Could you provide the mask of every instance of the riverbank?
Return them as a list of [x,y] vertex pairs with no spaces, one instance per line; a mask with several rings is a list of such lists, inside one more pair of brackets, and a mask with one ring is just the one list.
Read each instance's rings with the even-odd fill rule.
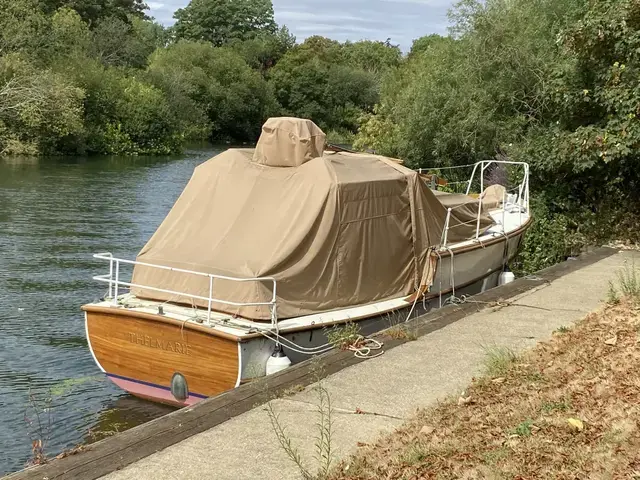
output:
[[640,285],[635,277],[625,279],[629,296],[620,298],[614,293],[607,305],[589,314],[574,325],[568,324],[558,328],[550,340],[519,356],[507,348],[488,350],[485,362],[485,375],[473,381],[463,395],[418,413],[401,428],[370,446],[365,446],[340,466],[332,478],[346,480],[377,478],[393,479],[408,478],[637,478],[639,471],[640,432],[637,421],[640,410],[640,392],[639,307]]
[[282,450],[263,405],[273,395],[289,395],[270,402],[304,459],[313,458],[317,394],[312,385],[319,376],[331,375],[322,382],[335,408],[332,442],[335,459],[345,458],[361,444],[367,444],[399,427],[415,413],[416,408],[426,407],[452,394],[459,394],[481,370],[488,347],[508,347],[516,351],[533,346],[559,328],[581,318],[606,296],[608,284],[626,260],[639,257],[636,252],[620,252],[610,249],[599,249],[576,260],[568,261],[502,287],[485,292],[465,304],[449,306],[421,317],[406,326],[409,335],[395,339],[383,336],[385,353],[377,358],[361,362],[349,352],[330,352],[318,361],[299,364],[284,372],[171,414],[98,443],[80,454],[18,473],[8,478],[99,478],[106,474],[108,479],[149,478],[297,478],[298,470]]

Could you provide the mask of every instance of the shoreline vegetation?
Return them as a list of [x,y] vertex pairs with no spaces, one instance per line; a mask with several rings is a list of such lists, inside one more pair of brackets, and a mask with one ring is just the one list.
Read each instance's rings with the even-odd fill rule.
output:
[[328,133],[328,141],[403,159],[410,168],[464,165],[494,157],[531,163],[531,187],[535,222],[512,269],[527,274],[579,253],[586,245],[611,243],[637,244],[640,236],[640,179],[636,165],[640,136],[640,3],[636,0],[460,0],[451,8],[449,36],[427,35],[414,41],[410,51],[404,53],[390,41],[339,42],[315,35],[298,44],[286,26],[276,25],[271,0],[194,0],[175,13],[176,24],[168,29],[148,18],[143,0],[100,0],[89,5],[75,0],[0,0],[0,156],[59,154],[161,155],[179,152],[187,141],[203,139],[215,142],[254,143],[266,117],[282,115],[310,118]]

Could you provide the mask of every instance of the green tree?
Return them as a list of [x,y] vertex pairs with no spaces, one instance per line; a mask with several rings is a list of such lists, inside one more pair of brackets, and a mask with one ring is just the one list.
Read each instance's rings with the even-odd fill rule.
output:
[[347,63],[368,72],[375,74],[384,74],[388,69],[399,67],[402,57],[402,53],[400,49],[397,45],[392,45],[389,40],[385,42],[365,40],[353,43],[348,41],[342,46],[343,56]]
[[413,56],[420,55],[429,51],[434,48],[438,48],[439,44],[443,42],[452,42],[455,40],[451,37],[446,37],[436,34],[430,34],[416,39],[412,42],[412,46],[408,55],[409,58],[412,58]]
[[100,21],[92,31],[91,54],[106,65],[121,66],[137,68],[144,68],[147,64],[148,58],[156,49],[165,45],[167,41],[167,35],[163,26],[155,22],[134,17],[128,22],[118,17],[109,17]]
[[63,144],[71,137],[81,134],[83,128],[82,121],[84,92],[59,75],[49,70],[38,70],[15,53],[0,57],[0,154],[28,154],[33,155],[59,152]]
[[275,34],[267,33],[261,33],[251,39],[245,40],[234,39],[229,42],[229,46],[243,57],[249,66],[266,74],[268,70],[274,66],[295,44],[295,38],[285,26],[279,29]]
[[39,0],[0,0],[0,56],[12,52],[21,51],[35,54],[47,45],[50,28],[50,18],[40,10]]
[[86,22],[91,25],[102,19],[112,17],[117,17],[124,21],[128,21],[131,16],[145,18],[145,10],[149,9],[144,0],[40,0],[39,3],[45,12],[51,14],[60,8],[66,7],[75,10],[81,17]]
[[376,75],[347,63],[341,43],[321,37],[310,37],[302,44],[291,49],[269,73],[270,82],[273,86],[278,101],[283,108],[283,114],[312,119],[326,130],[336,130],[340,132],[353,132],[357,129],[358,119],[363,112],[371,111],[378,99],[378,88]]
[[233,40],[247,40],[253,38],[262,33],[275,34],[277,29],[271,0],[193,0],[184,8],[177,10],[174,15],[176,21],[173,31],[177,39],[211,42],[214,46],[221,46]]
[[217,48],[208,43],[180,41],[175,44],[155,52],[150,61],[149,76],[155,84],[167,92],[192,111],[200,110],[209,123],[211,138],[221,140],[242,140],[255,141],[259,134],[261,126],[265,119],[275,112],[276,104],[271,88],[258,72],[251,69],[240,55],[228,48]]

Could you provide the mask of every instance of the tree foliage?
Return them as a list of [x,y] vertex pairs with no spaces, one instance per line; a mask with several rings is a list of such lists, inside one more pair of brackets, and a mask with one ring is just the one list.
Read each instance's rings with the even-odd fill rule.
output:
[[102,19],[114,17],[126,21],[132,17],[146,18],[145,11],[148,7],[143,0],[40,0],[41,8],[47,13],[52,13],[61,8],[67,8],[75,10],[81,17],[86,22],[90,25]]
[[176,11],[174,15],[176,22],[173,28],[176,38],[197,41],[206,41],[211,43],[215,46],[221,46],[233,40],[247,40],[255,37],[260,34],[274,34],[277,28],[274,18],[273,6],[270,0],[192,0],[186,7]]
[[[161,154],[179,150],[185,140],[206,138],[216,141],[255,142],[265,118],[282,114],[311,118],[326,128],[332,139],[347,140],[353,135],[363,114],[371,113],[380,96],[382,78],[401,64],[401,51],[389,42],[364,41],[344,44],[322,37],[312,37],[298,46],[287,28],[275,25],[271,0],[195,0],[176,12],[177,24],[169,30],[144,16],[144,3],[139,0],[96,0],[88,3],[71,0],[0,0],[0,60],[4,63],[0,87],[4,93],[0,101],[18,103],[2,113],[0,133],[0,151],[40,154],[65,153]],[[33,95],[32,103],[19,101],[20,96]]]
[[[638,196],[637,150],[640,140],[640,88],[640,1],[630,0],[463,0],[453,9],[451,34],[448,38],[432,35],[416,40],[400,67],[386,76],[374,114],[364,116],[356,142],[360,147],[400,156],[411,165],[425,167],[446,164],[463,164],[503,155],[532,163],[533,187],[538,196],[539,224],[525,249],[527,269],[557,258],[574,244],[573,239],[605,241],[613,235],[637,240]],[[547,231],[546,241],[554,240],[553,248],[541,242]]]
[[307,39],[301,44],[292,48],[268,74],[284,114],[314,119],[322,128],[341,132],[356,131],[361,115],[372,111],[379,98],[380,88],[379,77],[399,63],[399,52],[397,47],[369,41],[343,44],[323,37],[315,36]]
[[149,75],[157,85],[178,96],[193,109],[201,108],[209,123],[212,139],[254,140],[258,136],[261,125],[268,116],[275,112],[276,106],[271,88],[258,72],[251,69],[239,54],[229,48],[217,48],[208,43],[184,41],[180,41],[174,45],[157,51],[152,57],[149,68]]

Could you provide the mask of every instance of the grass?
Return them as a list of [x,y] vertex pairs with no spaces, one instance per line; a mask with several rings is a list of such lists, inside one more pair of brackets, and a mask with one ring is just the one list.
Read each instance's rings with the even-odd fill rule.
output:
[[518,424],[515,428],[511,430],[512,435],[515,435],[519,437],[529,437],[532,433],[532,428],[534,424],[533,419],[527,419],[522,422]]
[[[623,269],[619,271],[617,275],[619,287],[621,294],[635,301],[640,300],[640,278],[634,262],[630,263],[632,264],[626,263]],[[610,283],[610,288],[615,291],[615,287]]]
[[[551,478],[558,479],[591,478],[640,478],[640,368],[640,305],[640,279],[627,270],[619,279],[620,301],[588,315],[569,330],[521,355],[502,347],[486,348],[485,377],[475,380],[465,391],[471,402],[449,400],[419,412],[401,428],[375,443],[361,447],[356,454],[334,469],[331,478],[335,480],[394,479],[505,478]],[[607,341],[615,336],[616,342]]]
[[398,324],[386,330],[386,334],[393,339],[398,340],[413,341],[417,339],[418,337],[415,331],[412,331],[407,325],[403,324]]
[[485,374],[490,377],[499,377],[504,376],[512,364],[518,360],[518,355],[511,349],[507,347],[493,347],[485,348],[486,357],[484,362]]
[[571,405],[570,401],[564,399],[560,401],[548,401],[543,403],[541,407],[541,411],[545,414],[550,414],[554,412],[566,412],[571,409]]

